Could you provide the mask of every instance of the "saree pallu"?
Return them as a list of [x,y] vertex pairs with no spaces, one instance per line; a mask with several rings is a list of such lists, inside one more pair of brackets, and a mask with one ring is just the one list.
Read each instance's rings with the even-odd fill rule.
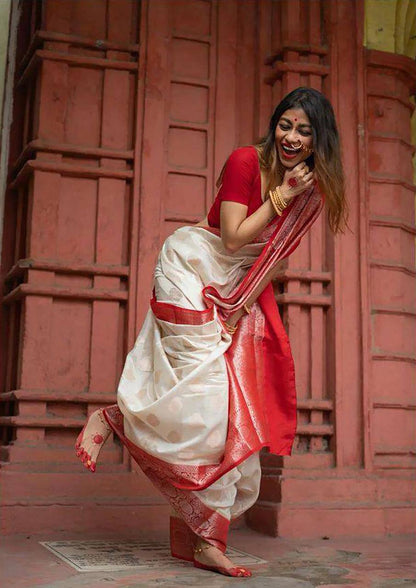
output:
[[[224,321],[243,306],[278,262],[293,251],[321,211],[323,200],[316,184],[312,189],[294,198],[281,217],[275,218],[254,241],[231,254],[224,249],[218,228],[186,226],[177,230],[165,241],[158,258],[154,278],[154,294],[145,321],[134,346],[127,357],[118,389],[117,404],[104,410],[105,418],[144,472],[168,500],[193,532],[224,551],[232,509],[225,510],[212,497],[234,476],[259,476],[258,453],[262,446],[279,455],[290,455],[296,431],[296,396],[294,367],[289,342],[281,321],[270,282],[263,290],[247,314],[240,319],[238,330],[232,337],[224,327]],[[234,514],[251,505],[247,490],[245,503],[243,491],[241,505],[234,508]],[[255,501],[257,489],[251,489]]]

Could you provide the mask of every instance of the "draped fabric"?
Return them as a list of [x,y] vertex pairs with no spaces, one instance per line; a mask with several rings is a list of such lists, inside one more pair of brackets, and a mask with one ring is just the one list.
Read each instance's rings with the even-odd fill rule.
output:
[[232,337],[223,326],[224,320],[243,306],[271,269],[294,249],[321,211],[322,199],[316,184],[312,189],[295,198],[281,216],[272,221],[255,241],[230,254],[224,249],[218,230],[208,227],[183,227],[174,232],[164,243],[157,262],[154,278],[154,294],[144,323],[133,349],[128,354],[118,389],[117,406],[111,407],[104,413],[111,427],[119,436],[132,456],[195,533],[224,550],[231,511],[224,512],[212,499],[216,489],[226,488],[228,476],[243,477],[246,462],[264,446],[279,455],[290,455],[296,430],[296,398],[294,368],[288,340],[280,319],[271,284],[265,287],[249,313],[240,318],[238,331]]

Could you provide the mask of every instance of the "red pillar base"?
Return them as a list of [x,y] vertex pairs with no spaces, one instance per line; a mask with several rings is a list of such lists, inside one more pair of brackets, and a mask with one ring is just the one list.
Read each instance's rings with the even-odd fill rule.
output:
[[19,471],[16,466],[0,471],[0,483],[2,490],[2,513],[0,534],[5,535],[19,533],[48,535],[60,532],[82,533],[89,536],[103,537],[113,535],[118,537],[129,536],[137,532],[137,536],[167,534],[169,506],[150,483],[143,474],[123,472],[91,473],[86,471],[62,473]]
[[[264,473],[259,502],[245,515],[250,528],[269,535],[290,538],[313,538],[351,536],[382,536],[394,534],[414,533],[416,528],[416,492],[415,475],[407,470],[384,473],[367,474],[362,471],[322,471],[312,470],[307,472],[303,471],[286,471],[282,474]],[[280,500],[276,503],[276,496],[280,496]]]

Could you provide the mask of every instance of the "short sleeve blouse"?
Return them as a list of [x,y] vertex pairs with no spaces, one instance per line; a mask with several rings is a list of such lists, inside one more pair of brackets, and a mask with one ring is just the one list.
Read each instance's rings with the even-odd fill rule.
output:
[[248,207],[247,215],[251,214],[262,205],[261,190],[261,178],[258,157],[256,149],[252,146],[238,148],[233,151],[227,160],[222,180],[222,183],[214,202],[208,214],[208,220],[209,226],[219,228],[220,226],[220,209],[222,201],[232,201],[240,203]]

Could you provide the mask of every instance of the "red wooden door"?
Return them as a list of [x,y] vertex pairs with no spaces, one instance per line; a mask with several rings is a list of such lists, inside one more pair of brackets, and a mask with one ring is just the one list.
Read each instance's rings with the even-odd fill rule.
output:
[[164,239],[179,226],[196,222],[203,218],[213,198],[215,169],[214,153],[215,135],[215,104],[217,84],[217,34],[218,22],[216,1],[196,0],[163,0],[148,3],[147,13],[148,49],[147,54],[144,103],[143,140],[139,233],[140,237],[138,264],[137,327],[142,321],[151,289],[152,271],[156,255]]

